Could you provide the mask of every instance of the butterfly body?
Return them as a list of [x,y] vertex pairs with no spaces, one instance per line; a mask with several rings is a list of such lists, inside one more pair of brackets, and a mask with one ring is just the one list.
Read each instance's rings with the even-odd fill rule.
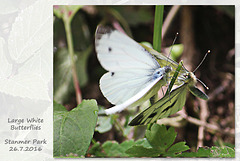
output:
[[186,70],[185,72],[179,74],[178,78],[177,76],[177,81],[183,84],[181,84],[181,85],[171,91],[169,95],[167,94],[159,100],[154,104],[143,111],[134,118],[129,124],[130,126],[143,125],[147,125],[147,124],[156,122],[158,119],[165,118],[181,110],[185,103],[186,99],[187,91],[189,90],[192,94],[205,100],[207,100],[208,96],[196,87],[197,79],[194,73],[187,71],[187,70],[183,67],[184,70]]

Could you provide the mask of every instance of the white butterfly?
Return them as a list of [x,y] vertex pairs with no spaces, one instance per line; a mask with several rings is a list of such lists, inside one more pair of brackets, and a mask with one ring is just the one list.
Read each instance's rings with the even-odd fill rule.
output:
[[[112,114],[121,111],[127,107],[131,107],[136,106],[140,104],[148,99],[157,93],[161,86],[165,85],[167,83],[168,73],[172,70],[171,66],[161,66],[154,56],[149,53],[146,49],[126,35],[116,30],[113,30],[110,28],[99,26],[96,31],[95,38],[95,45],[98,58],[103,68],[109,71],[101,77],[100,82],[100,88],[103,94],[108,100],[108,101],[117,106],[115,106],[109,109],[105,110],[106,114]],[[166,63],[167,59],[164,57]]]

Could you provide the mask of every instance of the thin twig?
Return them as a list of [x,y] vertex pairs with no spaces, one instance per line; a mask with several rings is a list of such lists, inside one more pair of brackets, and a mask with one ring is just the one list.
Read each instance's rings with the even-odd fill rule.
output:
[[180,6],[178,5],[174,6],[173,6],[167,16],[163,24],[162,31],[162,39],[164,39],[164,37],[166,34],[168,30],[170,25],[179,9],[180,9]]
[[200,126],[204,126],[208,132],[213,133],[218,132],[226,135],[235,136],[235,131],[234,129],[228,130],[230,129],[222,129],[218,126],[217,125],[205,122],[204,122],[200,120],[187,115],[183,110],[181,111],[180,111],[177,113],[190,123]]
[[69,18],[69,17],[65,16],[63,20],[64,20],[64,24],[66,32],[67,42],[68,46],[68,50],[71,58],[72,72],[73,80],[76,96],[77,105],[78,104],[80,104],[82,100],[82,97],[79,85],[79,83],[77,75],[76,66],[75,67],[74,49],[72,39],[71,22]]
[[167,118],[160,119],[156,122],[159,124],[162,124],[176,127],[180,127],[184,126],[185,122],[186,121],[193,124],[198,126],[202,126],[210,133],[215,134],[217,132],[227,135],[235,137],[235,131],[236,130],[227,128],[225,129],[221,129],[218,125],[210,123],[205,122],[187,115],[186,110],[185,112],[184,107],[181,111],[177,112],[178,116]]
[[[198,99],[200,106],[200,119],[201,121],[206,123],[207,119],[209,116],[208,107],[207,102],[199,98]],[[205,126],[201,125],[200,127],[199,125],[198,134],[198,142],[197,147],[203,147],[204,145],[203,146],[204,136],[204,132]],[[202,90],[204,90],[202,86],[200,87],[198,87]]]

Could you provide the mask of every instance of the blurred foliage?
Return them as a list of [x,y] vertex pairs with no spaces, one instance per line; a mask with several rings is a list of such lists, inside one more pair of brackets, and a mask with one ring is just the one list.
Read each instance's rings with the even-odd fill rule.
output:
[[235,150],[231,148],[226,146],[224,147],[218,147],[214,146],[210,148],[208,147],[200,147],[197,152],[187,152],[180,154],[176,155],[176,157],[197,157],[201,158],[199,157],[210,158],[208,157],[217,158],[234,158],[235,156]]

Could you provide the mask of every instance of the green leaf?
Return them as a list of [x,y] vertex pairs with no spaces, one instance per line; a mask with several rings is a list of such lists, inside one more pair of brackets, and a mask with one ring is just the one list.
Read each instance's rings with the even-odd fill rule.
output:
[[66,108],[62,105],[57,103],[54,101],[54,112],[67,112]]
[[[128,140],[126,141],[125,141],[120,144],[115,141],[107,141],[101,146],[99,142],[95,143],[88,152],[88,154],[94,155],[96,157],[129,157],[129,156],[125,151],[137,143],[132,140]],[[145,141],[141,142],[142,143]]]
[[92,155],[91,156],[99,157],[103,157],[106,155],[102,152],[102,148],[99,142],[96,142],[91,148],[90,150],[89,148],[88,154]]
[[149,130],[146,131],[146,136],[148,140],[152,147],[159,147],[161,149],[165,150],[172,145],[175,139],[177,134],[172,126],[167,131],[166,126],[162,125],[155,124],[151,127],[151,131]]
[[136,145],[142,145],[143,147],[150,148],[151,146],[147,140],[146,138],[142,138],[144,139],[140,139],[135,142]]
[[186,144],[185,146],[186,142],[179,142],[175,144],[170,147],[167,151],[167,152],[166,156],[170,156],[167,154],[173,154],[188,150],[189,148]]
[[154,157],[159,156],[159,152],[158,149],[153,149],[149,143],[146,138],[142,138],[144,139],[140,139],[135,142],[135,145],[134,145],[127,150],[126,151],[127,154],[132,157]]
[[105,142],[102,146],[103,150],[106,155],[106,156],[111,157],[126,157],[129,155],[125,153],[126,149],[130,148],[134,143],[134,141],[132,140],[128,140],[130,141],[126,141],[120,144],[115,141],[109,141]]
[[76,154],[79,156],[85,155],[86,152],[92,139],[97,120],[97,113],[98,109],[97,104],[95,100],[83,100],[82,103],[77,106],[77,107],[70,111],[66,111],[62,109],[65,107],[60,107],[61,105],[54,103],[54,156],[65,156],[71,153]]
[[113,122],[113,118],[112,120],[113,115],[101,116],[101,114],[105,114],[104,109],[102,106],[97,107],[99,108],[98,115],[99,113],[97,124],[97,126],[95,130],[99,132],[100,133],[104,133],[112,129],[112,127],[114,123]]
[[188,150],[190,148],[184,143],[186,142],[175,143],[177,144],[172,145],[176,137],[176,132],[175,132],[173,127],[170,127],[167,131],[166,126],[162,125],[154,124],[153,125],[150,130],[147,130],[146,135],[147,140],[144,140],[136,141],[134,146],[133,146],[126,151],[126,153],[133,157],[149,157],[166,156],[174,156],[176,152],[177,153]]
[[99,132],[100,133],[104,133],[110,130],[111,130],[112,127],[111,118],[110,116],[102,116],[104,117],[99,117],[98,120],[98,124],[97,122],[98,125],[95,130]]

